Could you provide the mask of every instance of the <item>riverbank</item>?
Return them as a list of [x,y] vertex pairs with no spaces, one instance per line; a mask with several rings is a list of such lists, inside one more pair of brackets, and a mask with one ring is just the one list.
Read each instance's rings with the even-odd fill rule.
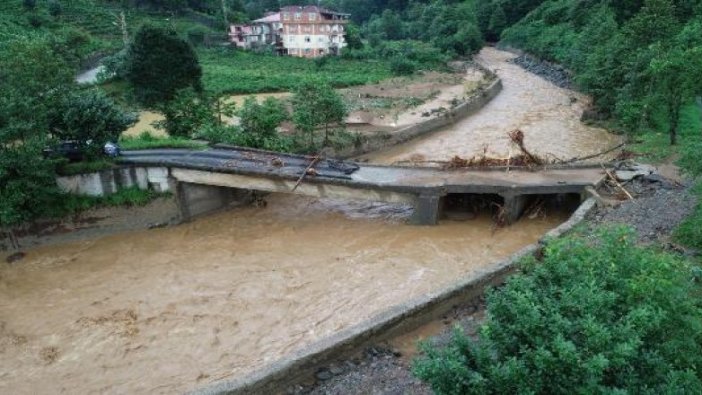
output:
[[[424,342],[439,347],[447,345],[456,327],[475,340],[486,317],[484,298],[479,296],[468,302],[458,305],[439,319],[402,336],[372,346],[352,358],[319,369],[312,384],[290,386],[288,393],[298,395],[358,395],[374,393],[381,394],[432,394],[431,389],[412,374],[413,359],[421,355],[417,344]],[[660,184],[634,201],[624,201],[612,206],[602,205],[588,215],[586,221],[574,232],[583,234],[592,233],[597,227],[622,225],[631,226],[637,231],[640,243],[687,255],[695,255],[699,253],[687,250],[675,244],[671,237],[674,231],[693,211],[698,201],[691,193],[688,185],[680,185],[672,181],[667,185]]]

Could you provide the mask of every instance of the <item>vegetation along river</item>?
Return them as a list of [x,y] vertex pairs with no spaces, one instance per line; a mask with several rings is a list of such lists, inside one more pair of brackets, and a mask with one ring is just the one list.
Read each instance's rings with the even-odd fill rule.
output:
[[[475,274],[536,240],[567,217],[568,211],[552,210],[504,229],[496,229],[488,212],[444,219],[438,227],[417,227],[404,224],[412,208],[385,204],[327,200],[285,195],[269,195],[267,207],[244,207],[175,227],[132,232],[31,250],[21,262],[0,267],[0,393],[172,393],[190,390],[222,378],[231,378],[250,373],[291,353],[405,301],[439,289],[461,277]],[[576,108],[565,102],[559,106],[542,104],[536,97],[565,99],[573,93],[561,90],[505,62],[507,54],[490,49],[480,56],[497,61],[506,89],[495,101],[508,101],[516,108],[493,112],[495,125],[524,128],[528,136],[537,135],[528,120],[539,120],[553,126],[540,132],[560,156],[573,156],[601,148],[614,138],[600,130],[583,127],[574,120]],[[469,153],[462,148],[503,141],[501,136],[489,136],[486,128],[442,133],[393,151],[382,159],[390,162],[418,151],[433,157]],[[524,97],[530,85],[538,92]]]

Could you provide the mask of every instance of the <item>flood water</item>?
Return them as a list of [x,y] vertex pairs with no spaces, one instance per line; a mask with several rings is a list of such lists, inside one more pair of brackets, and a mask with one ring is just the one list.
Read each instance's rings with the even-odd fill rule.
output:
[[388,164],[433,161],[447,161],[456,156],[467,158],[483,155],[498,158],[505,158],[519,153],[509,140],[508,133],[518,128],[525,133],[525,145],[531,152],[548,159],[568,159],[587,156],[604,151],[620,143],[620,138],[602,129],[581,124],[580,118],[589,101],[588,97],[573,91],[560,88],[508,61],[517,55],[488,47],[483,49],[476,58],[480,63],[496,72],[503,83],[503,90],[479,112],[439,131],[382,152],[370,154],[364,157],[373,162]]
[[271,195],[267,208],[242,208],[177,227],[116,235],[95,240],[35,249],[17,266],[2,265],[0,278],[0,393],[169,393],[185,391],[217,379],[249,373],[304,346],[415,297],[440,288],[512,254],[564,220],[566,213],[554,213],[544,218],[523,221],[512,227],[495,232],[489,215],[462,222],[445,221],[437,227],[414,227],[402,223],[412,209],[393,205],[322,200],[293,196]]
[[[270,195],[267,208],[244,207],[171,228],[138,231],[27,251],[27,257],[14,265],[0,265],[0,393],[171,393],[191,390],[220,379],[237,377],[250,373],[312,343],[411,299],[435,291],[463,277],[475,274],[533,242],[566,219],[568,212],[551,211],[544,217],[524,219],[512,227],[496,230],[489,214],[451,216],[436,227],[417,227],[404,224],[412,208],[385,204],[314,199],[289,195]],[[391,162],[419,152],[430,157],[443,158],[475,149],[483,137],[499,150],[497,128],[521,127],[530,137],[531,126],[542,124],[559,125],[543,131],[561,156],[572,156],[608,145],[612,138],[598,130],[581,126],[574,121],[574,106],[564,102],[556,107],[551,101],[567,101],[569,94],[505,63],[499,63],[506,88],[495,103],[508,102],[516,108],[488,106],[493,124],[480,114],[461,123],[483,124],[478,133],[464,129],[445,132],[376,157]],[[488,48],[480,55],[486,60],[505,60],[509,55]],[[529,86],[538,92],[527,95]]]

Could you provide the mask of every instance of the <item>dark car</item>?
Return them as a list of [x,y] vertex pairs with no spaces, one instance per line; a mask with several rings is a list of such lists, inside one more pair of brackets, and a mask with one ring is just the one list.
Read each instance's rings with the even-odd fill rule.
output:
[[43,154],[44,158],[65,158],[72,162],[76,162],[80,161],[84,158],[84,154],[83,150],[78,142],[74,140],[69,140],[65,141],[61,141],[52,147],[48,147],[43,150]]

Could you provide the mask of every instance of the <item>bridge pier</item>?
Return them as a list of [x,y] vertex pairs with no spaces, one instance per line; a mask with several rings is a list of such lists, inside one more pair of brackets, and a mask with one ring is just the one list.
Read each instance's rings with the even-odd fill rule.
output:
[[424,194],[418,196],[414,205],[414,212],[410,220],[413,225],[437,225],[441,214],[443,203],[443,197],[438,195]]
[[252,191],[241,189],[189,183],[177,181],[174,189],[177,203],[181,217],[181,221],[186,222],[191,220],[197,217],[220,211],[234,205],[239,205],[251,203],[254,199]]
[[523,213],[526,207],[527,199],[527,195],[520,195],[509,193],[501,194],[504,201],[503,207],[505,215],[505,220],[507,225],[511,225],[517,222]]

